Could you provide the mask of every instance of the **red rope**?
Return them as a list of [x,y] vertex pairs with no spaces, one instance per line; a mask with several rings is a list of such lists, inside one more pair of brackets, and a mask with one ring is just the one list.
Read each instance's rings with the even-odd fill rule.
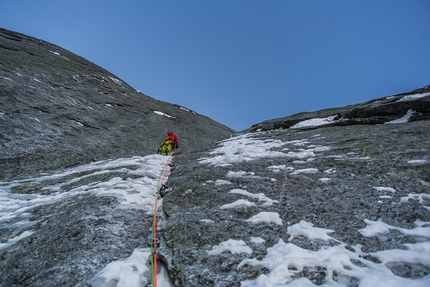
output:
[[[168,168],[169,165],[171,160],[172,155],[171,153],[166,164],[164,168],[164,170],[158,184],[156,198],[155,197],[154,207],[153,222],[152,231],[153,235],[152,242],[152,247],[153,247],[155,251],[157,247],[158,242],[157,241],[157,236],[156,232],[157,232],[156,228],[157,220],[156,216],[157,212],[157,205],[159,193],[162,187],[167,174]],[[152,270],[153,276],[153,287],[157,287],[157,256],[156,251],[153,254],[151,250],[153,261],[153,272]]]

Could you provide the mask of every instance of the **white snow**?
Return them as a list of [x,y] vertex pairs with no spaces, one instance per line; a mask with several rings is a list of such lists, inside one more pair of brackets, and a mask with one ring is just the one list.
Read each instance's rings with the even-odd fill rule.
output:
[[4,243],[0,243],[0,250],[1,250],[10,246],[14,244],[20,240],[29,236],[33,234],[35,232],[33,231],[25,231],[20,234],[20,235],[10,239],[6,242]]
[[257,176],[256,176],[254,172],[238,171],[229,171],[227,175],[227,177],[234,178],[253,178],[260,179],[263,177]]
[[229,181],[227,180],[223,180],[219,179],[215,181],[211,180],[205,181],[207,182],[202,185],[204,185],[209,184],[207,183],[211,184],[213,183],[214,185],[219,186],[224,185],[228,185],[233,184]]
[[385,192],[396,193],[396,190],[394,188],[388,187],[372,187],[375,189],[379,192]]
[[285,155],[290,158],[305,159],[311,157],[315,157],[315,155],[313,151],[300,151],[296,152],[289,152]]
[[124,287],[129,286],[143,286],[151,281],[143,275],[145,273],[149,273],[150,271],[147,261],[151,253],[149,248],[138,248],[133,251],[130,257],[122,260],[114,261],[106,265],[106,267],[91,280],[92,286],[109,286],[115,282],[117,287],[122,286]]
[[295,238],[299,236],[304,236],[310,239],[315,240],[317,239],[320,240],[326,241],[333,238],[326,234],[335,232],[332,230],[314,227],[312,223],[307,222],[303,220],[302,220],[298,223],[288,227],[287,230],[287,234],[292,235],[288,239],[288,241],[292,241]]
[[[151,271],[148,263],[148,259],[151,254],[150,248],[136,248],[133,252],[130,257],[120,260],[114,261],[106,265],[106,267],[90,280],[91,286],[96,287],[112,286],[121,287],[132,287],[147,286],[146,284],[151,283],[150,274]],[[168,277],[167,273],[164,268],[160,268],[160,270],[157,274],[157,286],[168,287],[172,286]]]
[[13,80],[7,77],[1,76],[0,77],[0,78],[13,82]]
[[159,115],[164,116],[168,118],[174,118],[174,119],[176,118],[172,116],[160,111],[155,111],[153,112]]
[[338,116],[336,115],[325,118],[315,118],[303,121],[296,124],[291,127],[290,128],[294,129],[306,127],[312,127],[324,125],[329,124],[335,122],[335,120]]
[[[376,221],[373,221],[365,219],[364,222],[368,225],[363,229],[358,230],[363,236],[367,237],[376,236],[380,234],[385,234],[389,232],[389,230],[397,230],[404,234],[419,238],[423,237],[430,241],[430,226],[424,227],[422,226],[430,223],[429,221],[424,223],[421,221],[416,222],[416,227],[412,229],[409,229],[391,226],[385,223],[380,220]],[[430,242],[427,242],[427,245],[430,249]],[[430,256],[429,259],[430,261]]]
[[257,199],[260,202],[264,202],[263,205],[264,206],[269,206],[273,204],[274,203],[278,203],[278,201],[277,200],[273,200],[265,196],[264,193],[256,193],[258,194],[248,192],[248,191],[241,189],[234,189],[230,191],[229,192],[229,193],[236,194],[238,194],[246,196]]
[[401,197],[400,203],[405,203],[409,201],[409,199],[411,199],[419,201],[419,203],[424,204],[426,200],[430,202],[430,194],[424,193],[419,194],[411,193],[407,195],[409,196]]
[[[379,286],[402,287],[407,286],[420,287],[429,286],[430,280],[430,276],[428,275],[418,280],[399,277],[393,274],[385,264],[391,262],[402,262],[419,263],[427,265],[430,257],[420,256],[416,249],[428,252],[427,247],[419,244],[407,250],[386,250],[373,253],[371,254],[384,262],[382,263],[375,263],[371,261],[363,259],[364,253],[359,246],[353,246],[354,252],[346,249],[346,243],[341,243],[335,246],[326,246],[316,251],[301,248],[291,243],[285,243],[281,238],[279,242],[272,247],[267,248],[268,253],[264,259],[260,260],[253,258],[249,259],[245,259],[239,264],[238,269],[246,265],[257,266],[262,266],[271,271],[266,274],[262,274],[254,280],[241,281],[241,287],[270,287],[277,286],[281,287],[292,286],[316,286],[311,281],[306,278],[295,279],[294,276],[305,267],[309,269],[319,267],[325,268],[327,272],[324,286],[347,286],[346,276],[350,277],[354,277],[361,281],[359,286]],[[359,262],[364,265],[363,267],[354,264],[353,262]],[[337,282],[333,279],[338,277]]]
[[323,172],[327,174],[332,174],[336,173],[336,169],[332,168],[328,169]]
[[285,145],[285,143],[279,140],[264,140],[252,138],[252,133],[249,134],[241,135],[221,142],[221,145],[210,153],[212,156],[200,159],[200,163],[204,164],[208,164],[216,166],[227,166],[237,162],[244,162],[266,157],[283,157],[287,155],[285,153],[271,150],[271,149]]
[[234,202],[229,204],[225,204],[220,207],[220,209],[230,209],[234,208],[247,207],[256,206],[256,204],[247,200],[241,199],[239,199]]
[[294,171],[295,172],[289,173],[292,175],[296,175],[301,173],[310,174],[318,173],[318,169],[314,168],[307,168],[303,169],[299,169]]
[[195,112],[187,108],[180,106],[178,106],[180,109],[185,111],[190,112],[193,114],[197,114]]
[[418,165],[425,164],[429,161],[425,159],[418,159],[416,160],[411,160],[406,163],[411,164]]
[[332,180],[330,179],[332,178],[328,178],[324,177],[325,178],[319,178],[320,181],[326,183]]
[[422,94],[418,94],[408,95],[403,97],[399,100],[397,102],[413,101],[430,95],[430,93],[424,93]]
[[260,244],[262,244],[267,241],[260,237],[251,237],[250,240],[251,243]]
[[394,124],[407,123],[412,115],[413,115],[415,111],[414,111],[410,109],[411,110],[408,110],[406,114],[402,117],[398,119],[387,122],[384,124]]
[[[413,244],[404,244],[405,250],[394,249],[374,252],[370,254],[383,262],[377,263],[364,259],[366,254],[359,245],[352,246],[347,249],[345,243],[341,242],[334,246],[324,246],[316,251],[301,248],[291,243],[285,243],[282,239],[272,247],[267,248],[268,254],[261,260],[251,258],[245,259],[239,264],[238,269],[246,265],[262,266],[270,270],[267,274],[260,275],[257,279],[242,281],[241,287],[254,286],[316,286],[306,278],[294,279],[294,275],[305,267],[310,268],[321,267],[327,269],[326,283],[322,286],[346,286],[347,281],[342,281],[342,277],[355,277],[360,280],[360,286],[391,286],[395,287],[414,286],[429,286],[430,280],[430,274],[420,279],[411,279],[399,277],[393,274],[391,270],[387,267],[388,263],[402,263],[430,265],[430,256],[423,256],[423,253],[430,253],[430,242],[426,241]],[[366,220],[367,227],[359,231],[364,236],[376,236],[382,233],[386,233],[391,229],[396,229],[405,234],[421,238],[430,238],[430,227],[422,227],[429,224],[417,220],[415,229],[407,229],[390,226],[380,221],[374,221]],[[325,240],[334,239],[327,234],[335,231],[314,227],[311,223],[303,221],[290,227],[286,231],[292,236],[288,239],[291,241],[293,236],[303,236],[316,240]],[[339,280],[334,281],[334,273]],[[352,262],[360,262],[359,266]]]
[[221,180],[219,179],[215,181],[215,185],[219,186],[222,185],[228,185],[232,184],[231,182],[226,180]]
[[229,239],[229,240],[222,242],[217,246],[213,246],[212,250],[210,251],[205,251],[210,255],[217,255],[224,252],[229,252],[233,254],[241,253],[245,253],[250,255],[252,253],[252,249],[246,245],[246,244],[243,240],[239,240]]
[[209,223],[216,223],[212,220],[208,219],[203,219],[199,221],[202,221],[200,222]]
[[[269,271],[253,280],[246,280],[241,282],[241,287],[253,286],[258,287],[317,286],[306,278],[299,278],[295,276],[305,268],[324,268],[327,274],[325,282],[322,286],[347,286],[350,277],[357,278],[359,286],[386,286],[401,287],[408,286],[419,287],[430,286],[430,275],[420,278],[404,278],[397,276],[388,268],[389,264],[421,264],[430,269],[430,223],[425,221],[416,221],[414,229],[409,229],[391,226],[381,221],[373,221],[365,219],[366,227],[357,231],[363,236],[380,236],[393,229],[415,238],[417,243],[404,244],[402,249],[390,249],[369,253],[363,252],[360,245],[350,246],[336,239],[336,230],[328,229],[315,226],[310,222],[302,220],[298,223],[288,226],[285,232],[290,236],[287,244],[281,239],[278,243],[272,246],[267,246],[267,254],[263,259],[252,258],[252,253],[238,265],[238,269],[248,265],[264,267]],[[223,142],[221,146],[212,151],[211,156],[201,159],[200,163],[221,167],[261,158],[277,158],[286,160],[307,154],[309,159],[316,157],[316,152],[326,152],[329,148],[310,144],[306,139],[286,142],[275,140],[264,140],[253,139],[251,134],[232,138]],[[278,212],[267,212],[263,211],[251,216],[247,221],[258,226],[262,224],[283,224]],[[305,173],[310,174],[319,173],[318,169],[311,167],[296,170],[285,164],[276,164],[266,168],[275,172],[287,171],[296,174]],[[295,238],[304,237],[310,240],[319,240],[330,245],[323,245],[316,250],[303,249],[294,244]],[[383,186],[373,186],[381,200],[392,200],[392,196],[397,193],[394,188]],[[245,190],[253,187],[242,187],[233,189],[228,192],[265,201],[266,195],[258,193],[251,193]],[[405,204],[409,200],[418,200],[422,205],[430,201],[430,194],[416,194],[412,193],[405,197],[401,198],[400,204]],[[230,178],[241,178],[266,179],[248,171],[230,171],[226,176]],[[238,244],[242,249],[245,245],[244,241],[236,244],[233,240],[227,249],[223,243],[213,247],[212,253],[234,250]],[[238,200],[222,207],[242,208],[247,200]],[[261,237],[252,237],[249,242],[253,244],[268,244]],[[323,171],[326,176],[337,174],[337,168],[331,168]],[[348,159],[347,155],[334,155],[329,157],[343,160]],[[378,263],[365,259],[369,255],[378,259],[383,263]],[[367,160],[371,157],[361,156],[351,160]],[[306,150],[293,150],[289,148],[307,146]],[[318,179],[323,182],[328,182],[332,178],[325,177]],[[428,161],[414,161],[409,164],[424,164]],[[430,206],[422,206],[430,212]],[[302,164],[309,164],[312,162],[302,161]],[[288,153],[279,153],[280,149]],[[262,208],[260,206],[250,208]]]
[[255,224],[264,223],[274,223],[280,225],[282,225],[282,220],[277,212],[261,212],[256,215],[253,216],[247,220],[245,221],[250,222]]
[[[154,206],[160,173],[164,170],[168,158],[160,155],[152,155],[143,157],[136,156],[131,158],[94,162],[90,164],[68,169],[64,171],[34,178],[9,182],[0,182],[0,226],[10,224],[7,222],[15,222],[9,228],[20,228],[33,226],[37,222],[31,222],[31,210],[37,207],[48,205],[70,197],[86,194],[94,194],[98,196],[116,196],[119,200],[118,208],[141,209],[152,215]],[[109,263],[93,280],[98,281],[92,286],[106,286],[111,282],[117,282],[116,286],[127,286],[134,287],[143,286],[150,281],[148,265],[149,249],[145,248],[137,248],[130,257]],[[33,186],[39,183],[52,181],[54,178],[58,183],[47,186],[42,190],[50,195],[10,193],[11,188],[24,185]],[[106,181],[94,182],[65,191],[65,187],[71,184],[95,175],[106,174],[112,174],[116,171],[130,176],[114,177]],[[23,232],[18,236],[9,239],[5,242],[0,244],[0,249],[6,248],[24,238],[32,235],[34,231],[28,230]],[[159,286],[171,286],[161,268],[161,273],[157,275]],[[160,198],[157,205],[159,212],[162,208],[162,199]],[[170,170],[169,167],[165,176],[168,177]]]
[[122,83],[122,81],[116,78],[112,77],[109,76],[110,79],[115,83],[119,85],[123,84]]
[[292,167],[286,167],[286,165],[278,165],[274,166],[270,166],[266,168],[273,170],[271,171],[276,172],[278,172],[282,170],[284,170],[292,172],[295,169]]

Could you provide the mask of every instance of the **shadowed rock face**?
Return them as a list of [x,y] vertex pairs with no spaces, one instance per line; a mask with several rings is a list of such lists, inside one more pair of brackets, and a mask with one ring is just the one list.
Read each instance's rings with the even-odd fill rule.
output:
[[[12,199],[33,201],[33,196],[58,195],[63,197],[21,212],[16,218],[0,220],[0,243],[8,242],[28,231],[32,233],[0,251],[0,286],[91,286],[90,280],[110,262],[127,258],[137,248],[146,247],[153,216],[142,209],[124,209],[117,198],[109,195],[97,196],[89,190],[105,186],[120,186],[119,192],[140,193],[132,187],[145,178],[137,171],[142,164],[139,158],[129,163],[108,161],[82,168],[83,164],[97,160],[153,154],[169,129],[179,134],[181,152],[175,153],[167,185],[173,190],[162,199],[164,220],[158,224],[161,242],[159,259],[166,267],[175,286],[240,286],[240,282],[271,274],[264,261],[271,249],[281,241],[312,252],[339,246],[349,258],[342,268],[348,271],[378,264],[399,278],[422,278],[430,274],[430,265],[395,261],[383,262],[377,257],[382,251],[403,250],[430,239],[405,233],[419,225],[427,228],[430,221],[430,170],[429,95],[429,86],[407,93],[350,106],[294,115],[257,124],[228,140],[216,141],[229,137],[234,131],[180,106],[157,101],[136,91],[110,73],[57,46],[7,30],[0,30],[0,185]],[[360,278],[333,272],[325,266],[306,266],[300,270],[293,264],[284,268],[295,275],[289,279],[306,279],[318,285],[327,283],[327,278],[344,286],[359,286]],[[302,235],[292,236],[287,229],[303,221],[331,231],[329,240],[315,240]],[[212,254],[213,248],[231,239],[243,242],[252,252],[232,253],[228,251]],[[374,220],[392,227],[385,233],[367,237],[359,232]],[[327,124],[313,127],[289,128],[305,120],[331,117]],[[250,219],[261,212],[279,215],[275,222],[254,223]],[[411,110],[409,121],[399,124],[382,124],[402,117]],[[225,207],[239,200],[247,201],[250,205],[232,208]],[[238,143],[224,150],[217,149],[229,142]],[[207,160],[217,156],[221,159],[216,165]],[[49,175],[28,179],[41,171]],[[56,170],[76,166],[62,173]],[[106,286],[117,286],[114,279]],[[405,96],[420,95],[410,100]],[[18,178],[27,178],[20,181],[8,180]],[[252,241],[251,236],[264,241]]]
[[180,106],[158,101],[137,91],[114,75],[81,57],[50,43],[0,28],[0,178],[24,177],[33,174],[82,164],[97,160],[150,154],[154,153],[167,135],[167,131],[174,131],[180,138],[180,150],[203,148],[210,143],[230,136],[235,131],[206,117]]
[[[397,119],[405,114],[410,110],[414,111],[409,121],[426,120],[430,119],[430,85],[407,93],[377,99],[366,102],[343,107],[333,108],[311,112],[303,112],[283,118],[269,120],[253,125],[249,131],[265,130],[269,130],[281,128],[289,128],[300,122],[314,118],[324,118],[332,116],[336,117],[338,121],[334,121],[327,125],[336,126],[356,125],[369,124],[382,124]],[[413,100],[409,100],[416,96],[421,97]]]

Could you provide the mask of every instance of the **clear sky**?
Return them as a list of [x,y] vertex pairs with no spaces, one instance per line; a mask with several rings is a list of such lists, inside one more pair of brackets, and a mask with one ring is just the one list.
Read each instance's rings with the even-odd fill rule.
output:
[[242,130],[262,121],[308,111],[357,103],[376,98],[406,92],[430,84],[430,0],[281,0],[215,0],[174,1],[116,0],[75,0],[71,1],[49,0],[0,0],[0,27],[15,31],[53,43],[71,51],[103,67],[138,90],[156,99],[184,106],[237,130]]

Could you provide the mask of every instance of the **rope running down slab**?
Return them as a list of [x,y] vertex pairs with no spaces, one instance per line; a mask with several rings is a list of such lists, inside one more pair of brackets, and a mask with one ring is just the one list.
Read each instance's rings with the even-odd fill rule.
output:
[[160,195],[160,192],[164,184],[170,162],[171,162],[172,154],[170,154],[166,163],[163,169],[160,174],[158,182],[156,196],[154,204],[153,222],[152,227],[152,237],[149,241],[151,249],[151,255],[150,260],[153,262],[150,262],[152,267],[152,286],[157,287],[157,249],[159,244],[159,240],[157,238],[157,207],[158,199]]

